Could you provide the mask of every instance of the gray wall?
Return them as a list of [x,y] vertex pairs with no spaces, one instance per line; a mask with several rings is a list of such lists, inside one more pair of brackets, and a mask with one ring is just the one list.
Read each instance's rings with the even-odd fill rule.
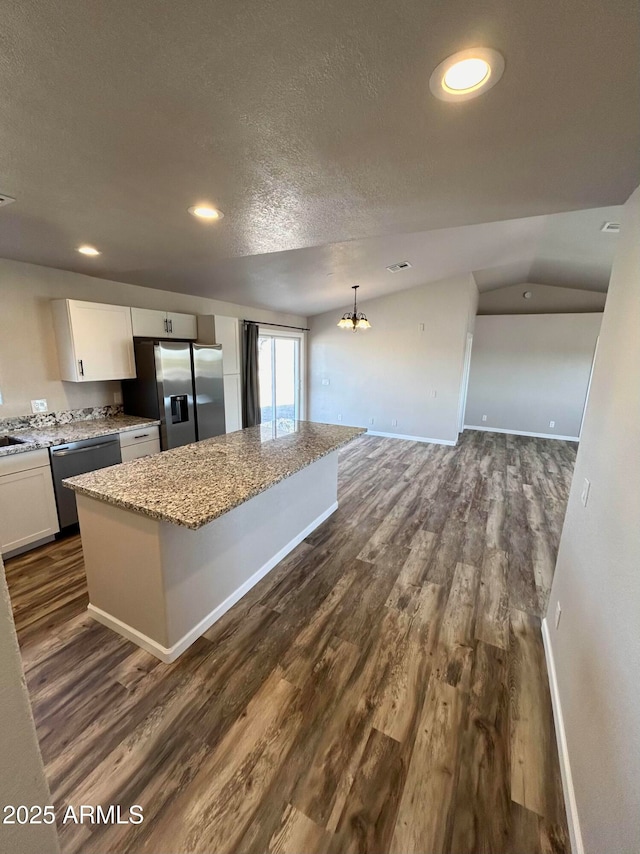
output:
[[[578,438],[595,346],[602,314],[558,314],[554,315],[484,316],[476,318],[465,420],[465,425],[500,430],[525,432]],[[555,427],[548,425],[553,419]]]
[[[640,463],[640,193],[638,189],[627,204],[604,315],[590,395],[561,542],[548,613],[549,628],[578,809],[585,849],[588,854],[636,854],[640,849],[640,495],[639,483]],[[580,499],[585,477],[592,483],[586,508]],[[558,600],[563,608],[558,631],[553,618]]]
[[[45,777],[25,682],[2,561],[0,557],[0,734],[0,809],[7,805],[47,805],[52,803]],[[51,854],[58,851],[56,828],[49,825],[0,825],[0,849],[5,854]]]
[[125,284],[40,266],[0,259],[0,388],[4,402],[0,407],[0,418],[30,413],[30,399],[47,398],[50,411],[113,404],[113,392],[119,390],[120,383],[62,383],[59,378],[56,346],[50,307],[51,299],[68,298],[196,314],[216,314],[245,318],[253,320],[307,326],[304,317],[251,308],[214,300]]
[[473,325],[477,303],[477,288],[470,273],[362,303],[359,307],[366,312],[372,325],[370,330],[354,333],[336,327],[340,315],[350,306],[311,318],[309,339],[310,420],[338,424],[340,414],[342,423],[366,427],[370,430],[452,442],[457,440],[457,419],[467,330]]
[[[491,290],[480,294],[478,309],[478,315],[509,314],[541,314],[554,313],[603,312],[607,294],[581,289],[526,283]],[[523,296],[524,292],[531,292],[531,297],[527,300]]]

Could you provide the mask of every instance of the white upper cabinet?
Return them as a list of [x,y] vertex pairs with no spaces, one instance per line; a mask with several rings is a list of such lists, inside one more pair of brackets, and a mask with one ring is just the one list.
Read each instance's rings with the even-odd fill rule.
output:
[[133,345],[133,336],[130,307],[118,306],[71,300],[53,300],[52,305],[61,377],[63,381],[82,382],[129,379],[136,377]]
[[239,374],[241,369],[240,344],[240,322],[237,318],[215,315],[215,333],[216,343],[222,346],[223,362],[223,375],[235,374]]
[[193,340],[197,340],[197,317],[193,315],[174,312],[168,312],[149,309],[131,308],[133,335],[137,337],[162,338],[169,338]]

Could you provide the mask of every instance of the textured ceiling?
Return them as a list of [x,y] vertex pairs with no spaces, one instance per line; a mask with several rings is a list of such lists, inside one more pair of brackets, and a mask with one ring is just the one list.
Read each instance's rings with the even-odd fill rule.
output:
[[[446,244],[488,288],[521,280],[525,270],[538,281],[602,288],[603,261],[580,260],[591,251],[592,231],[567,244],[546,234],[543,215],[622,204],[638,182],[640,167],[638,14],[635,0],[606,4],[592,0],[493,0],[472,4],[465,0],[324,0],[227,0],[162,3],[155,0],[23,0],[4,5],[0,44],[0,190],[19,200],[0,211],[0,256],[85,272],[113,279],[309,314],[346,302],[341,292],[374,263],[399,261],[419,243],[427,250]],[[483,97],[457,105],[440,102],[430,95],[427,82],[432,69],[451,52],[479,44],[498,48],[507,59],[504,79]],[[209,226],[190,218],[185,208],[198,201],[209,201],[225,211],[225,220]],[[101,257],[88,260],[73,251],[83,241],[103,250]],[[405,273],[371,284],[379,292],[392,291]],[[433,253],[424,259],[435,269],[452,267]]]

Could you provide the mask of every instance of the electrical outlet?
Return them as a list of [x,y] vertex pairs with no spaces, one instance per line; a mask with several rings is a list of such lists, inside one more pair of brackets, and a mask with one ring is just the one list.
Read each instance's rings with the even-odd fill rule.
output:
[[436,398],[437,396],[437,389],[436,391],[435,389],[431,391],[431,398]]
[[114,404],[119,405],[123,404],[123,399],[122,392],[120,391],[115,391],[113,394],[113,400]]
[[552,428],[556,427],[555,426],[555,421],[553,420],[552,419],[549,423],[549,427]]
[[557,630],[559,627],[562,611],[562,609],[559,600],[556,604],[555,619],[555,626]]
[[418,323],[418,329],[420,332],[424,332],[425,331],[425,327],[424,323],[420,323],[419,325]]
[[369,422],[372,426],[374,424],[375,420],[372,416],[369,420]]
[[330,384],[330,380],[327,378],[322,378],[321,383],[324,386],[329,386]]
[[338,414],[337,417],[337,421],[341,422],[342,420],[342,414]]
[[44,413],[48,412],[48,405],[46,399],[38,399],[36,400],[31,400],[31,405],[32,413],[35,414]]
[[485,422],[487,421],[487,415],[482,415],[482,421]]
[[582,504],[586,507],[588,503],[590,490],[590,481],[586,478],[584,478],[583,487],[581,494],[581,500]]
[[397,427],[398,423],[397,419],[392,419],[391,424],[393,427]]

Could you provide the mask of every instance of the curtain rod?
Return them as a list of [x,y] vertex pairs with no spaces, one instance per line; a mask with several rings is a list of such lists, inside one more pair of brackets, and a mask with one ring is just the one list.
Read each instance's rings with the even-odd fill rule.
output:
[[293,326],[281,324],[266,322],[261,323],[244,319],[242,323],[251,323],[260,326],[260,325],[290,329],[294,329],[300,331],[310,331],[310,328]]

